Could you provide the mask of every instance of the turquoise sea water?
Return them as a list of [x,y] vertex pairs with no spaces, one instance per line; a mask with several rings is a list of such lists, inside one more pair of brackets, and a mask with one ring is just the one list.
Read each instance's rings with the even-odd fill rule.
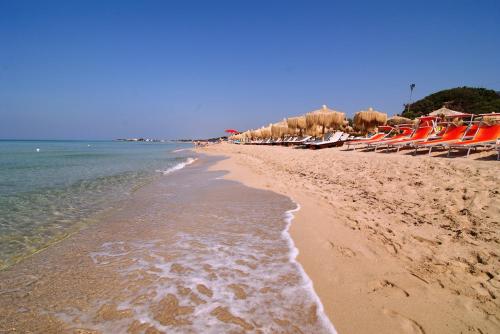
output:
[[97,141],[11,141],[2,140],[0,144],[0,269],[7,266],[65,236],[91,221],[92,217],[104,210],[112,208],[118,201],[126,199],[129,194],[139,187],[162,175],[167,170],[185,161],[193,154],[183,148],[189,148],[191,144]]

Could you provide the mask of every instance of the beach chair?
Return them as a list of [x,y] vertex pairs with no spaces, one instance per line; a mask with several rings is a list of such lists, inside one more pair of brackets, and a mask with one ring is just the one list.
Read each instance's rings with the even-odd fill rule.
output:
[[330,140],[330,139],[334,134],[334,132],[329,132],[321,136],[312,138],[307,141],[307,145],[309,145],[313,143],[318,143],[324,141]]
[[275,140],[270,144],[273,145],[281,145],[281,144],[283,141],[283,139],[281,138],[279,138]]
[[295,146],[297,148],[305,148],[309,146],[310,144],[320,142],[325,138],[325,139],[330,137],[332,134],[333,133],[328,133],[323,136],[325,137],[314,137],[312,136],[307,140],[301,142],[297,142]]
[[497,142],[500,137],[500,124],[491,125],[484,123],[480,123],[478,128],[473,138],[471,139],[466,139],[459,142],[448,145],[448,156],[450,156],[452,150],[467,150],[467,153],[466,157],[468,157],[472,149],[477,150],[478,147],[493,148],[497,146]]
[[288,146],[292,144],[294,142],[300,137],[298,136],[292,136],[290,137],[282,143],[285,145]]
[[295,145],[300,145],[309,142],[311,140],[312,136],[305,136],[297,138],[297,140],[293,142],[290,142],[290,144]]
[[339,138],[339,142],[345,143],[346,142],[352,138],[352,136],[348,133],[343,133],[340,139]]
[[286,138],[285,136],[280,144],[283,145],[287,145],[288,142],[294,138],[296,137],[293,136],[287,136]]
[[405,138],[401,139],[387,141],[381,144],[377,145],[377,148],[383,146],[387,149],[396,148],[398,152],[401,148],[415,144],[421,142],[427,141],[434,130],[438,117],[432,116],[425,116],[418,118],[418,125],[416,129],[409,138]]
[[[369,137],[366,137],[354,138],[350,140],[346,140],[344,144],[347,145],[347,149],[348,151],[351,146],[354,146],[354,150],[356,150],[356,147],[362,145],[366,145],[388,137],[394,130],[394,128],[390,126],[378,126],[379,132]],[[384,131],[389,131],[387,132],[382,132]]]
[[448,145],[456,143],[466,139],[472,138],[475,134],[478,128],[478,125],[473,123],[472,119],[474,115],[470,114],[464,114],[460,115],[455,115],[446,117],[450,119],[463,118],[471,118],[468,125],[457,125],[451,122],[447,122],[447,125],[440,134],[440,137],[434,139],[432,138],[425,142],[415,143],[414,146],[415,150],[414,154],[415,156],[419,148],[429,149],[428,154],[429,156],[433,149],[439,147],[444,148]]
[[[335,146],[341,139],[344,134],[342,131],[338,131],[334,133],[329,133],[324,139],[306,144],[307,147],[311,149],[318,149]],[[349,136],[347,133],[347,137]]]
[[353,138],[349,133],[343,133],[339,140],[332,146],[329,147],[338,147],[344,145],[344,143],[345,143]]
[[423,126],[418,128],[417,128],[410,138],[396,140],[385,143],[387,149],[396,148],[398,153],[401,148],[412,145],[418,143],[427,141],[427,140],[434,130],[433,126]]
[[497,139],[496,145],[497,155],[497,161],[500,160],[500,139]]
[[402,132],[391,137],[384,137],[384,138],[366,143],[366,147],[365,148],[369,149],[374,148],[376,152],[377,151],[378,145],[384,145],[385,143],[392,142],[398,140],[410,138],[410,137],[414,132],[414,131],[411,127],[407,126],[398,126],[397,128]]

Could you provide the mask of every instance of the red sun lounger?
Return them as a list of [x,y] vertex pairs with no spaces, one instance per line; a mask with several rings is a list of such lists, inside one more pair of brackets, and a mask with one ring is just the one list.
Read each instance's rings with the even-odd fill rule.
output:
[[371,137],[366,139],[352,140],[349,141],[345,143],[345,145],[346,143],[348,150],[350,146],[365,145],[379,140],[384,138],[389,134],[385,133],[376,133]]
[[[386,140],[381,141],[375,144],[375,152],[380,147],[388,147],[397,143],[404,143],[406,144],[413,143],[417,141],[424,141],[434,129],[430,126],[424,126],[418,128],[409,136],[401,137],[397,137],[399,138],[393,137],[392,139]],[[399,147],[398,150],[399,152]]]
[[367,148],[375,148],[375,152],[376,150],[378,145],[383,145],[384,143],[391,142],[397,140],[405,139],[410,138],[411,134],[414,132],[412,128],[408,127],[399,127],[399,129],[403,131],[401,133],[389,138],[385,137],[384,138],[367,143]]
[[434,129],[432,126],[422,126],[424,127],[419,127],[410,138],[406,139],[399,140],[394,142],[390,142],[386,143],[387,147],[387,148],[392,147],[396,147],[398,152],[399,152],[400,148],[417,143],[423,142],[427,141],[429,137],[432,133]]
[[476,133],[472,139],[468,139],[452,144],[448,145],[448,157],[450,154],[451,150],[467,149],[467,157],[468,157],[472,148],[477,149],[477,147],[489,147],[493,148],[500,137],[500,124],[490,125],[484,124],[480,124],[480,125]]
[[416,154],[418,149],[422,148],[429,149],[428,154],[430,155],[433,148],[438,147],[442,147],[459,142],[464,138],[473,136],[477,130],[477,125],[473,125],[470,127],[466,125],[457,126],[451,123],[446,129],[442,137],[434,140],[430,140],[414,144],[415,154]]

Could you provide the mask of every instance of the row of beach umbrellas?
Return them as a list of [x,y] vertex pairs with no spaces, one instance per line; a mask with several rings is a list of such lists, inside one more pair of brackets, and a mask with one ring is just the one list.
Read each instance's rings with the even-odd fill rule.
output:
[[[331,109],[324,105],[320,109],[298,116],[286,118],[279,122],[263,126],[257,129],[253,129],[231,135],[229,139],[243,141],[261,139],[278,139],[287,136],[302,136],[307,135],[317,137],[321,137],[326,133],[331,131],[340,130],[351,133],[354,132],[364,134],[372,132],[379,126],[384,125],[390,125],[413,124],[415,121],[398,115],[388,118],[387,113],[382,112],[375,110],[371,107],[366,110],[362,110],[356,113],[353,118],[352,127],[349,124],[344,113],[336,110]],[[434,116],[441,115],[448,116],[463,113],[443,107],[434,111],[429,115]]]

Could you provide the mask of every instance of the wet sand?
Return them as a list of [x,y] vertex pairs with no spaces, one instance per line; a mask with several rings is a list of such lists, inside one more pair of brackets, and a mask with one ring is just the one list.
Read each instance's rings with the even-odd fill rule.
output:
[[238,333],[244,332],[329,333],[333,330],[299,265],[294,260],[290,240],[287,236],[286,212],[297,207],[289,198],[272,192],[249,188],[238,183],[222,179],[224,172],[210,172],[206,169],[221,158],[200,157],[196,162],[140,189],[117,209],[97,218],[99,222],[1,272],[0,277],[0,332],[27,333]]
[[435,152],[433,158],[423,155],[413,156],[404,150],[400,153],[344,152],[342,147],[317,151],[292,149],[284,147],[219,144],[199,150],[208,154],[223,155],[229,158],[216,165],[214,170],[229,170],[228,178],[240,181],[249,186],[270,190],[289,196],[302,206],[289,230],[299,250],[298,259],[311,279],[329,317],[339,333],[500,333],[500,251],[500,211],[499,164],[490,153],[473,154],[470,159],[461,158],[447,159],[442,152]]

